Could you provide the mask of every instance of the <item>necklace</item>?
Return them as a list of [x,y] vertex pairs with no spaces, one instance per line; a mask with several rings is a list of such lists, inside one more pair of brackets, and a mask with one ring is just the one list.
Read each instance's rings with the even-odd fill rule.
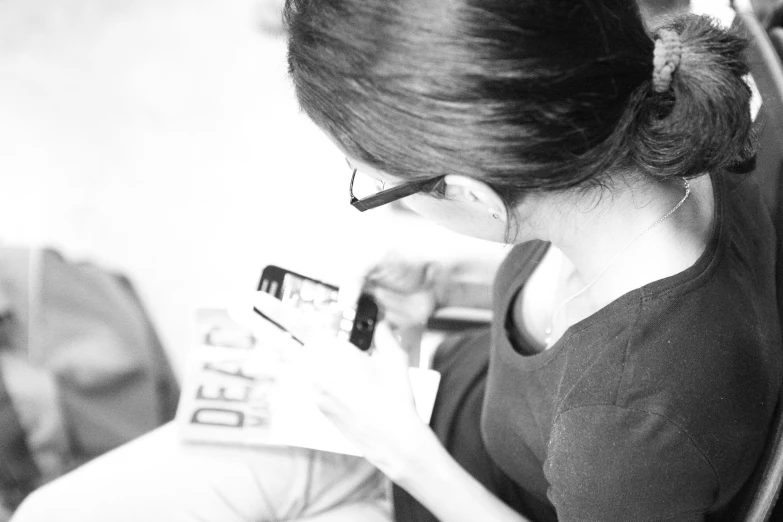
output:
[[619,257],[626,251],[638,240],[647,233],[659,225],[677,211],[685,202],[690,194],[690,185],[687,179],[683,179],[685,194],[679,202],[663,216],[648,226],[638,234],[629,242],[616,254],[596,277],[580,290],[563,301],[554,311],[550,319],[550,323],[545,332],[545,344],[547,349],[552,346],[552,334],[555,322],[558,316],[566,305],[574,299],[580,296],[595,284],[608,270]]

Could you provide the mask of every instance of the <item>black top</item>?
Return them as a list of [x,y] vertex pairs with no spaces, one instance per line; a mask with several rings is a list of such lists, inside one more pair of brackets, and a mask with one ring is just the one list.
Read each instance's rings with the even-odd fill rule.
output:
[[[495,320],[492,327],[489,367],[474,352],[483,352],[474,340],[471,349],[456,350],[439,362],[444,377],[432,425],[454,456],[503,500],[535,520],[596,521],[700,520],[711,513],[717,520],[745,482],[761,453],[777,398],[781,374],[781,344],[774,285],[775,236],[754,185],[714,176],[717,224],[707,249],[693,266],[680,273],[633,290],[567,330],[554,346],[537,354],[534,347],[514,346],[505,327],[515,298],[549,245],[535,241],[515,247],[502,266],[495,283]],[[399,490],[394,497],[398,520],[434,520]],[[481,411],[476,406],[476,397],[483,397]]]

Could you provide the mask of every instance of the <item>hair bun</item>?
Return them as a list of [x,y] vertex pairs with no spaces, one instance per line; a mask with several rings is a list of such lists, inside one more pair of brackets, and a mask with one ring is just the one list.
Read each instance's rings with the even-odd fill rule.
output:
[[666,92],[670,90],[672,77],[680,64],[682,52],[682,44],[678,33],[672,30],[664,29],[659,31],[656,36],[653,61],[654,66],[652,78],[653,90],[658,93]]
[[634,94],[629,107],[628,127],[620,126],[618,132],[628,136],[631,164],[658,178],[687,178],[722,170],[747,170],[754,156],[752,124],[749,106],[751,92],[744,78],[748,71],[744,58],[747,41],[734,30],[721,27],[717,21],[705,16],[683,15],[672,20],[656,33],[651,83]]

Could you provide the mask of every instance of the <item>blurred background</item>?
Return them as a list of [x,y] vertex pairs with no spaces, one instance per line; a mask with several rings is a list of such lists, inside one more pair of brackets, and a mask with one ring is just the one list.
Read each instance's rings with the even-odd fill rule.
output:
[[382,208],[361,214],[348,205],[349,170],[339,152],[298,109],[286,72],[285,43],[280,21],[281,0],[5,0],[0,3],[0,172],[4,173],[0,201],[0,240],[6,245],[29,245],[55,248],[72,260],[89,260],[126,274],[133,280],[158,329],[177,373],[181,372],[194,308],[205,306],[232,306],[255,288],[262,267],[271,263],[336,283],[345,272],[389,247],[421,253],[448,256],[470,251],[500,251],[505,247],[461,238],[398,210]]
[[[157,330],[176,375],[181,381],[197,308],[247,308],[264,265],[273,264],[336,284],[390,249],[431,259],[505,254],[508,247],[456,236],[392,204],[361,214],[349,205],[350,171],[338,149],[299,111],[286,70],[285,39],[281,22],[281,0],[0,0],[0,247],[53,248],[72,261],[88,261],[130,277]],[[127,301],[106,315],[100,305],[73,312],[82,296],[69,290],[92,279],[72,278],[47,317],[34,315],[32,294],[41,289],[15,272],[4,274],[6,258],[0,258],[0,328],[0,406],[17,421],[14,432],[5,424],[0,464],[10,462],[18,468],[0,466],[0,522],[33,488],[171,418],[176,384],[150,339],[129,334],[147,333],[146,323],[134,324]],[[728,25],[734,17],[727,0],[638,0],[648,20],[687,10],[712,14]],[[41,330],[63,334],[48,345],[32,334],[35,319],[41,319]],[[112,302],[94,283],[87,304]],[[770,6],[782,0],[741,0]],[[10,308],[3,291],[18,300]]]

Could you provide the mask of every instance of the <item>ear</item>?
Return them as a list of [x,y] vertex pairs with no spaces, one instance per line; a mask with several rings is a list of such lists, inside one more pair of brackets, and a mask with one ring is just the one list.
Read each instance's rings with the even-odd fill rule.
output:
[[498,220],[507,221],[508,219],[506,207],[501,197],[490,186],[483,182],[466,176],[458,175],[448,175],[443,179],[446,185],[445,194],[448,199],[463,202],[480,210],[487,212],[487,214]]

